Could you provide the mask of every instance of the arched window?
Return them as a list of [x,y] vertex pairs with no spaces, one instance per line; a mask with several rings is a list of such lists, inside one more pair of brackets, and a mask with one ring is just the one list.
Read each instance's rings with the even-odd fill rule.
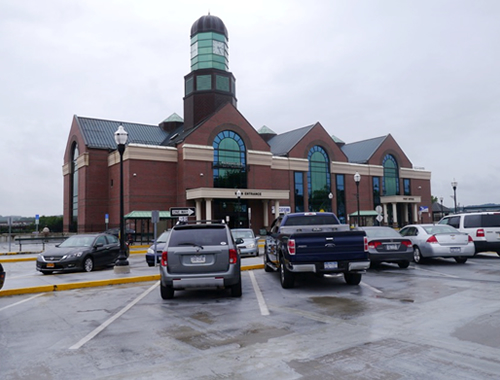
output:
[[388,154],[384,157],[383,164],[384,175],[383,180],[383,192],[384,196],[399,195],[399,174],[398,165],[396,160],[393,155]]
[[79,154],[78,144],[74,143],[72,149],[71,173],[70,197],[72,203],[71,208],[72,212],[71,215],[70,226],[69,228],[70,232],[77,232],[78,228],[78,168],[77,161]]
[[322,210],[327,211],[331,211],[331,201],[328,196],[330,192],[330,184],[329,157],[325,150],[319,146],[314,146],[308,153],[309,168],[308,175],[309,211],[318,211]]
[[244,142],[238,134],[230,130],[226,130],[219,133],[215,138],[213,142],[214,154],[213,173],[214,183],[214,187],[219,188],[247,188],[246,157],[246,150]]

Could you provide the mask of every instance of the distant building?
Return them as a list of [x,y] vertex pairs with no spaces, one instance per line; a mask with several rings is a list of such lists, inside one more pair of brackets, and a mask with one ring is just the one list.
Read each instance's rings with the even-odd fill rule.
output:
[[344,223],[350,223],[357,214],[357,188],[353,176],[357,172],[362,176],[359,185],[359,212],[365,223],[374,223],[378,214],[374,210],[377,205],[383,206],[382,223],[397,226],[420,220],[432,221],[431,211],[419,216],[420,206],[431,207],[430,171],[416,169],[392,136],[388,135],[347,144],[333,135],[319,122],[280,134],[265,126],[256,130],[237,109],[235,76],[228,70],[228,31],[218,16],[206,15],[197,20],[191,28],[191,72],[184,77],[184,117],[173,114],[157,125],[74,116],[64,156],[64,230],[81,232],[102,230],[119,225],[119,157],[113,135],[121,123],[130,136],[124,155],[124,207],[129,226],[139,232],[150,232],[148,216],[151,210],[160,210],[167,220],[170,207],[195,207],[197,219],[226,219],[231,227],[249,226],[256,231],[268,226],[280,209],[288,211],[334,211]]

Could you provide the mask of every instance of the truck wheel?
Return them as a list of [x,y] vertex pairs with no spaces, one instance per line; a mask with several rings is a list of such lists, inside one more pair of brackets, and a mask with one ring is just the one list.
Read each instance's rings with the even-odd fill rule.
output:
[[287,269],[285,265],[283,257],[281,255],[280,260],[280,280],[282,287],[286,289],[289,288],[293,288],[294,284],[294,274]]
[[344,277],[345,281],[348,285],[359,285],[360,281],[361,283],[362,274],[360,273],[344,273]]
[[467,259],[467,257],[455,257],[455,260],[458,264],[462,264],[466,263]]
[[164,285],[160,283],[160,291],[162,299],[172,299],[174,295],[174,290],[172,286],[162,286]]

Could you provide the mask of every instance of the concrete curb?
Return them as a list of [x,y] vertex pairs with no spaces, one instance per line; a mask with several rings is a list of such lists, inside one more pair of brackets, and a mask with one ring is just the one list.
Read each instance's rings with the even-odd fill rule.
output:
[[[35,257],[16,257],[14,258],[0,258],[0,262],[3,263],[15,262],[32,261],[36,261],[37,258]],[[147,253],[147,250],[140,250],[136,251],[130,252],[131,255],[139,254],[143,254]],[[11,255],[16,255],[15,253]]]
[[[84,288],[98,287],[131,283],[159,281],[161,276],[158,274],[156,275],[152,275],[131,277],[127,277],[112,279],[79,282],[55,285],[47,285],[31,287],[4,290],[0,290],[0,297],[24,294],[42,293],[46,292],[63,291]],[[263,264],[258,264],[256,265],[252,265],[241,267],[242,271],[261,269],[265,268]]]

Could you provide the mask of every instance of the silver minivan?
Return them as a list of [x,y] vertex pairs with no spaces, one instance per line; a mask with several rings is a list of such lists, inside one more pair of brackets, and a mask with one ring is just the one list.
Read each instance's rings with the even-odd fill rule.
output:
[[221,288],[230,289],[232,297],[240,297],[242,294],[240,253],[236,245],[243,243],[242,239],[234,239],[226,223],[198,221],[193,224],[185,223],[174,226],[171,231],[162,254],[160,269],[160,291],[162,299],[172,299],[176,290],[199,288]]
[[459,231],[468,233],[474,241],[476,253],[494,251],[500,256],[500,212],[472,212],[468,213],[454,214],[443,217],[439,222],[439,224],[447,224],[452,226],[459,230]]

